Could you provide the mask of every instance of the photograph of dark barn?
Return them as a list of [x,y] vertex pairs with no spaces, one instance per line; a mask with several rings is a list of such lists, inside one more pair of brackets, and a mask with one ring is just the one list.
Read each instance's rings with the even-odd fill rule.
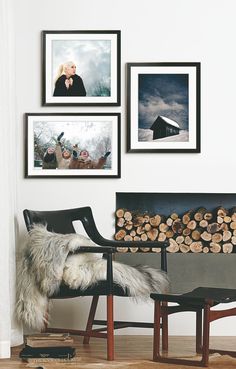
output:
[[158,116],[150,128],[153,132],[153,140],[170,136],[177,135],[179,134],[180,128],[179,124],[173,120],[170,119],[163,116]]
[[145,74],[141,73],[138,76],[139,97],[138,106],[138,141],[142,142],[147,141],[160,140],[168,142],[189,142],[189,75],[185,73],[176,74],[178,73],[150,73]]

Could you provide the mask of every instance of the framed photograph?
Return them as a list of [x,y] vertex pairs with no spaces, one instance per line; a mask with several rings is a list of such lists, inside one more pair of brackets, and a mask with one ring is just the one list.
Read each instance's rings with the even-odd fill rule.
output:
[[101,113],[57,114],[53,113],[49,114],[42,114],[26,113],[25,156],[25,177],[29,178],[33,177],[37,178],[46,177],[54,178],[61,177],[81,177],[120,178],[120,113]]
[[194,63],[190,62],[178,63],[170,62],[168,63],[127,63],[127,82],[128,86],[127,103],[128,130],[127,135],[127,152],[185,152],[200,153],[200,63]]
[[67,105],[108,106],[120,106],[120,31],[100,31],[43,31],[42,35],[43,53],[42,51],[43,77],[43,105],[59,105],[63,106]]

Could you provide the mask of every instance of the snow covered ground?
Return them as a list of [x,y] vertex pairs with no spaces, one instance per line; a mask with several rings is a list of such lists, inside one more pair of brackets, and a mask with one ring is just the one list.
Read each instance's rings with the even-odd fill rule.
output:
[[188,142],[189,140],[189,132],[186,130],[180,130],[180,132],[178,135],[170,136],[163,138],[153,140],[153,131],[149,129],[139,129],[138,132],[138,141],[146,141],[165,142]]
[[139,129],[138,132],[138,141],[152,141],[153,139],[153,131],[149,129]]

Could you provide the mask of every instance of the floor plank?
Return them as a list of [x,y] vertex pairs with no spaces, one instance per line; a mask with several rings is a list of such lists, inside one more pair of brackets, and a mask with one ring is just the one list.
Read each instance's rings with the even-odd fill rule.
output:
[[[159,363],[152,363],[152,336],[134,335],[136,336],[116,336],[115,341],[115,362],[106,362],[106,341],[103,339],[91,339],[90,345],[83,345],[81,337],[75,337],[76,357],[76,363],[71,362],[70,364],[44,364],[46,369],[49,368],[68,368],[73,367],[80,368],[100,368],[99,362],[104,368],[134,368],[144,369],[149,368],[162,368]],[[175,337],[169,337],[169,355],[180,356],[195,356],[195,339],[192,337]],[[7,360],[4,359],[0,360],[0,368],[5,369],[21,369],[29,367],[27,363],[20,361],[19,354],[22,346],[12,348],[12,358]],[[211,347],[232,350],[236,350],[236,337],[211,337]],[[219,368],[219,366],[214,366],[213,361],[209,368]],[[164,368],[168,369],[170,367],[166,364],[163,364]],[[178,369],[178,365],[174,367]]]

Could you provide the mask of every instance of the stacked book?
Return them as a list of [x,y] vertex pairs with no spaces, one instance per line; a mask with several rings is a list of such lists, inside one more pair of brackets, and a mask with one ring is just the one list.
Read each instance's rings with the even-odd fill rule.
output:
[[46,334],[41,334],[31,335],[26,337],[25,346],[20,353],[20,357],[24,360],[35,358],[39,358],[48,359],[52,358],[57,359],[72,359],[75,355],[75,350],[72,346],[74,342],[73,338],[68,334],[54,334],[48,333]]

